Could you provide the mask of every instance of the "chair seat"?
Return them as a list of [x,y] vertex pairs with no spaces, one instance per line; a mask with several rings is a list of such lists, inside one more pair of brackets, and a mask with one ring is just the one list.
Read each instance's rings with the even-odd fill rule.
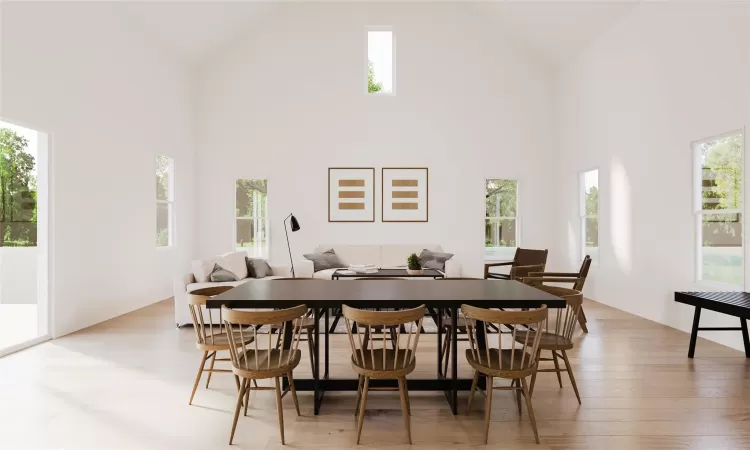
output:
[[248,378],[268,378],[275,377],[288,372],[295,368],[299,363],[301,359],[301,352],[299,349],[295,350],[283,349],[261,350],[247,349],[245,352],[238,354],[239,362],[240,367],[233,366],[234,373],[240,376]]
[[396,350],[392,349],[380,349],[368,350],[364,350],[364,359],[358,351],[359,362],[354,354],[352,357],[352,365],[355,372],[373,378],[395,378],[404,376],[414,370],[416,360],[411,358],[411,350],[401,349]]
[[466,358],[470,365],[476,370],[485,374],[507,378],[517,378],[525,376],[533,372],[536,366],[530,364],[531,356],[523,349],[517,348],[513,351],[510,349],[504,349],[498,352],[498,349],[489,349],[489,362],[487,359],[487,351],[478,350],[479,359],[476,359],[471,349],[466,349]]
[[[227,350],[230,346],[227,334],[225,333],[219,333],[217,330],[212,338],[210,332],[206,330],[206,338],[205,343],[196,343],[197,349],[207,351]],[[235,344],[238,348],[240,345],[253,342],[253,332],[249,329],[242,330],[242,335],[239,330],[233,332]]]
[[[540,341],[539,348],[543,350],[568,350],[574,347],[572,340],[556,334],[547,332],[543,332]],[[516,331],[516,341],[523,344],[526,342],[531,345],[536,336],[536,331]],[[527,334],[529,335],[527,342]]]

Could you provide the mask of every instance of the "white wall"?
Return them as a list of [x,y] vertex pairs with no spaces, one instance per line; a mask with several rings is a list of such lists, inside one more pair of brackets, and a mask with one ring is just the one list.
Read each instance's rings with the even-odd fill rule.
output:
[[[115,4],[7,4],[3,4],[3,115],[6,119],[50,133],[52,168],[52,294],[54,301],[53,327],[56,335],[64,334],[171,296],[171,276],[188,268],[192,252],[192,196],[193,156],[191,124],[190,82],[181,68],[153,50],[142,34],[129,30]],[[175,157],[177,231],[175,248],[157,250],[155,246],[155,190],[154,157],[157,152]]]
[[[695,284],[695,230],[692,209],[692,141],[742,128],[749,122],[750,24],[748,5],[710,2],[680,4],[642,4],[563,71],[558,84],[558,108],[560,152],[559,211],[564,220],[559,230],[560,254],[567,254],[570,269],[580,264],[580,225],[578,217],[578,171],[599,167],[601,266],[592,270],[587,294],[593,299],[686,331],[691,327],[693,309],[673,302],[673,291],[706,288]],[[741,333],[701,332],[701,336],[741,348]],[[737,319],[704,312],[701,326],[737,326]]]
[[[197,164],[198,257],[206,257],[233,249],[234,182],[237,177],[268,178],[272,259],[287,259],[282,219],[292,211],[301,223],[302,230],[290,236],[295,256],[312,250],[319,243],[440,243],[463,263],[466,276],[481,276],[483,256],[484,177],[513,178],[520,180],[523,246],[542,247],[550,246],[551,220],[548,175],[555,169],[548,163],[551,150],[551,81],[542,70],[514,51],[506,39],[469,6],[454,4],[290,4],[278,5],[273,14],[235,45],[204,64],[198,99],[199,148]],[[376,167],[376,222],[368,224],[328,223],[327,218],[327,171],[329,167]],[[381,167],[429,167],[429,223],[380,223],[380,171]],[[396,97],[375,97],[364,95],[365,26],[391,25],[396,35]]]

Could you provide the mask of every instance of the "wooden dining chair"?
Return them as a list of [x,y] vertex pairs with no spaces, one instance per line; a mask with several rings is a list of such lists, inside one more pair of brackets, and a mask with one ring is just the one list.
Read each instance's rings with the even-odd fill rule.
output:
[[[308,345],[309,357],[311,365],[311,369],[314,379],[316,374],[315,367],[315,359],[314,344],[317,337],[315,334],[315,321],[314,310],[308,310],[303,319],[301,327],[305,332]],[[306,280],[325,281],[321,279],[311,278],[276,278],[269,281],[297,281]]]
[[[402,411],[409,444],[412,444],[410,425],[410,410],[406,377],[414,370],[416,362],[416,352],[422,323],[425,313],[425,306],[399,311],[373,311],[357,309],[343,305],[343,315],[346,322],[348,335],[352,351],[351,361],[353,370],[358,374],[359,381],[355,416],[358,412],[357,442],[359,446],[366,408],[370,379],[398,379]],[[381,340],[373,339],[369,348],[363,344],[363,334],[368,333],[372,336],[375,326],[381,329],[392,328],[396,330],[396,338],[395,347],[391,348],[386,344],[385,332]],[[406,331],[401,333],[402,328]]]
[[[539,289],[566,300],[566,309],[557,309],[553,328],[547,323],[549,328],[541,333],[541,338],[538,351],[550,351],[552,358],[539,358],[540,361],[553,361],[555,369],[538,369],[537,372],[555,372],[557,377],[560,388],[562,388],[561,372],[567,372],[579,404],[581,404],[581,400],[571,365],[570,365],[566,351],[575,348],[572,339],[581,310],[583,298],[581,291],[562,287],[542,285],[543,278],[527,278],[525,282]],[[519,331],[516,336],[517,342],[525,341],[529,332],[535,338],[536,331]],[[532,377],[530,388],[530,392],[533,393],[536,377],[536,372]],[[564,360],[565,368],[561,369],[557,358]]]
[[[451,353],[450,352],[450,343],[452,324],[451,316],[448,310],[440,313],[444,315],[441,320],[445,334],[441,351],[441,359],[443,362],[443,374],[446,374],[448,370],[448,365]],[[457,334],[467,334],[466,319],[459,309],[459,314],[457,320]],[[446,278],[438,279],[438,281],[445,280],[483,280],[482,278],[462,277],[456,277],[452,278]],[[465,342],[468,339],[458,339]]]
[[[485,263],[484,279],[516,280],[525,276],[530,272],[543,272],[546,264],[548,253],[547,249],[542,250],[517,248],[514,257],[513,261]],[[492,267],[510,266],[510,272],[507,274],[489,272]]]
[[[217,358],[217,352],[229,350],[231,345],[224,327],[221,311],[216,311],[206,308],[206,301],[210,298],[232,289],[234,286],[214,286],[193,291],[188,294],[188,304],[196,337],[196,347],[203,353],[189,401],[191,405],[203,373],[207,373],[206,390],[209,386],[212,373],[233,373],[228,369],[214,369],[215,361],[230,361],[230,358]],[[239,391],[239,381],[235,375],[235,382]],[[206,368],[206,363],[210,360],[209,368]]]
[[[537,278],[541,277],[546,278],[539,283],[549,282],[560,283],[571,283],[574,290],[582,292],[592,261],[590,256],[586,255],[578,272],[554,272],[534,271],[528,274],[529,277]],[[585,313],[581,305],[578,320],[582,330],[588,334],[587,321]]]
[[[461,308],[466,318],[469,332],[470,348],[466,350],[466,359],[475,371],[467,407],[467,415],[470,410],[473,397],[477,387],[480,374],[487,377],[485,409],[485,428],[484,443],[487,445],[492,404],[492,390],[515,390],[519,416],[522,412],[521,395],[524,396],[536,443],[540,443],[528,385],[526,378],[535,374],[537,369],[538,346],[541,339],[541,334],[526,334],[521,347],[517,348],[517,337],[521,327],[531,327],[535,329],[543,329],[548,315],[546,305],[539,309],[526,311],[502,311],[479,308],[463,304]],[[492,347],[488,333],[488,324],[512,326],[512,339],[502,339],[502,334],[497,333],[497,347]],[[510,386],[493,386],[494,378],[512,379]],[[483,346],[477,338],[480,334],[485,337]]]
[[[276,400],[281,443],[285,445],[282,399],[281,378],[287,377],[297,414],[301,415],[292,373],[299,363],[301,358],[299,347],[302,325],[307,308],[304,304],[292,308],[269,311],[240,311],[221,306],[226,330],[241,330],[229,335],[232,370],[240,381],[240,388],[236,404],[229,442],[230,446],[233,440],[240,410],[244,403],[244,415],[247,415],[250,390],[274,390],[272,387],[251,386],[250,381],[273,378],[275,382]],[[273,342],[278,339],[282,341],[280,347],[276,349]]]

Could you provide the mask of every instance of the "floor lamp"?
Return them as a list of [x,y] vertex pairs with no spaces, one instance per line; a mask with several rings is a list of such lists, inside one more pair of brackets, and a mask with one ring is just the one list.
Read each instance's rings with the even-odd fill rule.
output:
[[291,229],[292,233],[300,230],[300,225],[296,218],[293,214],[289,214],[284,220],[285,233],[286,237],[289,254],[291,267],[292,277],[296,278],[294,269],[293,260],[290,247],[287,229],[286,221],[290,219]]

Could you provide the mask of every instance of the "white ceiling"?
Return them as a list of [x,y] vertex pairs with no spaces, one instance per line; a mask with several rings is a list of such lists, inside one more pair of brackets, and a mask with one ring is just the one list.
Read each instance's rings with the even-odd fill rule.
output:
[[[627,14],[639,2],[634,0],[611,2],[599,0],[577,1],[521,1],[499,0],[471,3],[468,7],[476,8],[477,12],[497,24],[501,31],[524,50],[532,53],[549,65],[557,65],[575,56],[616,22]],[[177,55],[180,60],[191,65],[197,64],[210,54],[250,30],[257,22],[266,18],[278,2],[273,0],[262,2],[236,2],[222,3],[200,2],[162,2],[124,3],[119,6],[124,7],[133,25],[157,40],[159,46]]]

